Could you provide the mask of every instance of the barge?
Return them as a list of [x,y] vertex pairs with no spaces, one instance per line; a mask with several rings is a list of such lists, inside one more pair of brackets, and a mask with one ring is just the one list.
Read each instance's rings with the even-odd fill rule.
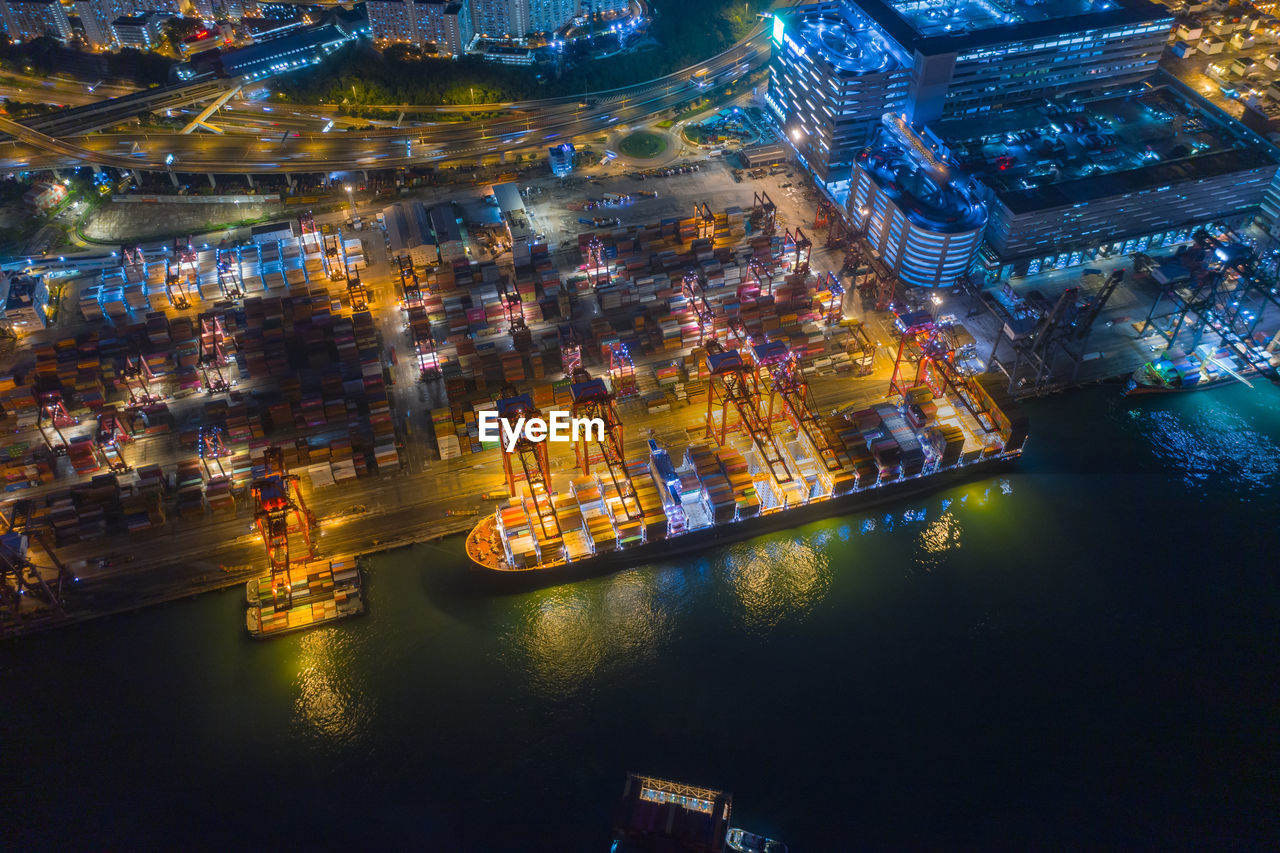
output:
[[280,594],[273,589],[271,576],[249,580],[246,585],[246,626],[251,636],[258,639],[281,636],[364,613],[363,593],[357,558],[352,555],[314,560],[299,564],[290,570],[287,592]]

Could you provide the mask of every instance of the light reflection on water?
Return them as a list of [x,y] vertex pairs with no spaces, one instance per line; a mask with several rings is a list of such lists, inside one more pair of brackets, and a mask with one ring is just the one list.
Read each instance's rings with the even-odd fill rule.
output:
[[657,656],[667,644],[686,591],[684,585],[664,583],[661,572],[647,570],[625,572],[599,582],[561,586],[528,596],[519,619],[501,639],[500,645],[519,652],[527,661],[532,687],[545,695],[563,697],[590,686],[593,679],[624,666],[631,666]]
[[[1152,453],[1165,467],[1178,474],[1186,485],[1201,486],[1212,478],[1219,478],[1243,488],[1246,493],[1258,493],[1272,488],[1280,469],[1280,447],[1274,438],[1259,430],[1233,406],[1221,397],[1210,392],[1194,392],[1187,405],[1166,409],[1151,409],[1136,405],[1127,412],[1148,441]],[[1261,401],[1267,399],[1268,389],[1258,389],[1255,393]]]
[[298,656],[293,684],[298,692],[293,704],[292,727],[307,741],[321,741],[328,745],[352,745],[369,736],[375,721],[375,701],[363,687],[353,682],[351,635],[338,628],[324,628],[305,632],[298,637]]
[[812,610],[829,591],[831,576],[831,569],[826,546],[833,531],[828,528],[805,535],[792,535],[785,539],[774,538],[754,541],[732,548],[726,556],[726,577],[741,613],[744,626],[750,633],[764,633],[788,618],[804,614]]

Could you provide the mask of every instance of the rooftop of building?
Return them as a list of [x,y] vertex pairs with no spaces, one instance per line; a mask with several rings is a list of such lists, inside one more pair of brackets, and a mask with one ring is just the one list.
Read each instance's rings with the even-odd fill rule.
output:
[[927,55],[1140,23],[1163,22],[1172,23],[1173,16],[1169,9],[1146,0],[1042,0],[1036,3],[1016,0],[852,0],[905,49],[918,50]]
[[871,20],[850,3],[830,2],[798,7],[779,14],[775,19],[774,39],[789,38],[808,55],[820,56],[831,69],[854,75],[888,71],[906,64],[906,57],[895,57],[895,52]]
[[856,159],[858,166],[872,174],[878,184],[893,200],[896,207],[915,225],[936,233],[961,233],[981,228],[987,219],[985,206],[953,180],[945,168],[939,168],[929,152],[923,150],[909,130],[887,124],[877,135],[875,144],[859,153]]
[[1031,107],[935,123],[930,129],[945,142],[949,161],[965,173],[976,176],[1016,212],[1076,204],[1121,193],[1280,163],[1280,159],[1254,133],[1194,95],[1163,80],[1136,95],[1081,99],[1062,105]]

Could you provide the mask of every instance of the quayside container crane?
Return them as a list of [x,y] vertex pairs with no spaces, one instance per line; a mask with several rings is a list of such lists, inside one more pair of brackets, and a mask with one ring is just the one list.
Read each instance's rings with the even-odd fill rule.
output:
[[[0,524],[4,525],[0,538],[0,633],[8,633],[29,619],[40,616],[64,617],[63,589],[71,575],[68,569],[58,558],[44,531],[32,524],[34,504],[30,499],[19,499],[0,510]],[[33,558],[33,543],[39,546],[51,565],[39,565]]]
[[927,384],[936,396],[944,397],[948,387],[986,433],[1001,432],[1000,412],[988,393],[974,377],[965,374],[955,365],[955,353],[928,311],[905,311],[895,312],[895,324],[901,335],[890,382],[890,392],[906,398],[908,388]]
[[[1184,329],[1191,331],[1189,341],[1177,342],[1188,351],[1195,350],[1207,331],[1214,331],[1226,347],[1259,374],[1275,382],[1280,382],[1280,371],[1271,365],[1269,357],[1253,341],[1265,311],[1280,308],[1280,287],[1272,276],[1261,269],[1256,262],[1253,249],[1242,242],[1230,231],[1225,232],[1226,242],[1202,229],[1193,236],[1198,249],[1209,263],[1192,264],[1189,282],[1173,281],[1163,288],[1153,303],[1140,331],[1140,336],[1154,329],[1171,349]],[[1167,305],[1171,310],[1171,322],[1162,327],[1153,320],[1158,308]]]
[[[847,449],[834,431],[824,422],[819,413],[799,357],[780,341],[753,346],[752,353],[757,369],[758,384],[768,390],[767,423],[772,423],[776,405],[780,407],[791,428],[806,438],[818,461],[830,476],[838,474],[848,468]],[[854,481],[850,477],[848,481],[850,489]]]
[[[518,495],[517,482],[526,483],[544,541],[560,540],[560,532],[551,501],[551,479],[547,443],[530,439],[522,430],[512,447],[505,440],[501,441],[503,464],[508,490],[511,495]],[[513,429],[521,418],[541,418],[542,414],[528,394],[517,393],[514,385],[503,385],[497,405],[498,418]]]
[[[269,447],[264,454],[264,475],[253,482],[252,491],[255,508],[255,524],[265,546],[271,575],[271,583],[276,609],[292,607],[291,564],[304,563],[315,557],[317,523],[313,514],[306,506],[301,494],[299,477],[289,473],[284,463],[282,451],[277,447]],[[300,539],[301,548],[294,547],[291,539]]]
[[594,448],[603,466],[600,476],[609,478],[622,500],[624,509],[629,520],[636,521],[643,518],[634,486],[626,468],[623,423],[617,411],[614,397],[602,379],[592,378],[584,369],[578,369],[574,374],[570,389],[573,419],[597,419],[604,424],[604,436],[593,435],[590,429],[583,429],[576,438],[575,451],[578,467],[584,476],[590,475]]
[[717,341],[711,341],[706,348],[706,361],[710,377],[708,399],[705,420],[707,436],[713,438],[721,446],[725,446],[728,432],[730,409],[736,412],[740,426],[744,429],[776,484],[784,489],[796,480],[773,434],[770,423],[760,413],[761,394],[755,371],[738,350],[726,350]]

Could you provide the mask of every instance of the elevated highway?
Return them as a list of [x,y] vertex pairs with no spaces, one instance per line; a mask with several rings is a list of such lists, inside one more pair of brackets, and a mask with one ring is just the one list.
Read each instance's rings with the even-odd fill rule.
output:
[[223,96],[228,92],[241,88],[239,79],[225,79],[149,89],[32,118],[24,122],[26,126],[49,136],[76,136],[129,121],[141,113],[184,107]]
[[[504,116],[480,121],[403,127],[363,128],[344,132],[284,134],[263,129],[261,133],[190,134],[139,132],[60,136],[36,120],[23,124],[0,119],[0,129],[12,138],[0,143],[0,169],[29,171],[91,164],[153,172],[168,171],[195,174],[295,174],[395,168],[456,161],[472,161],[514,150],[543,147],[637,122],[687,101],[703,90],[689,79],[693,71],[708,68],[707,79],[717,86],[736,79],[768,57],[768,41],[761,29],[717,56],[662,78],[614,90],[492,106],[504,110]],[[220,97],[234,81],[216,81],[163,91],[153,90],[101,103],[98,116],[182,106]],[[79,121],[98,121],[85,112]],[[78,112],[73,109],[52,119]]]

